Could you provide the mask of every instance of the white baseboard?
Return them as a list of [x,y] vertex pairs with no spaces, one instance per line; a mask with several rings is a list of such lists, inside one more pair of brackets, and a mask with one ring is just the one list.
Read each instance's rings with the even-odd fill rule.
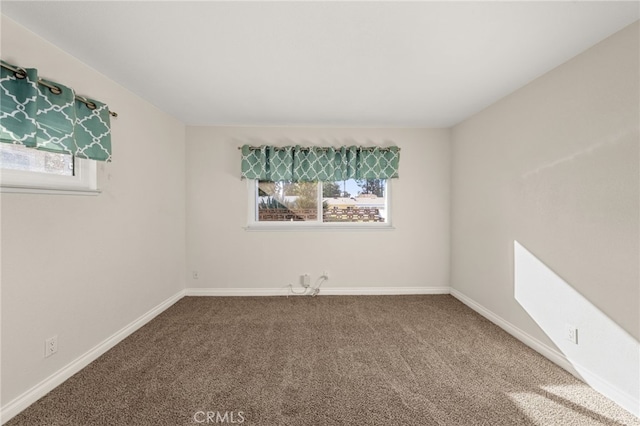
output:
[[333,288],[329,287],[321,289],[320,295],[425,295],[448,294],[450,293],[450,289],[447,285],[446,287],[371,287]]
[[[451,289],[447,286],[440,287],[339,287],[321,287],[319,296],[326,295],[408,295],[431,294],[449,294]],[[280,288],[186,288],[186,296],[216,296],[220,297],[229,296],[282,296],[293,295],[288,292],[288,286]],[[296,288],[295,291],[300,291],[300,288]]]
[[96,359],[154,318],[179,300],[185,295],[185,291],[181,290],[144,314],[134,321],[100,343],[67,365],[0,408],[0,417],[2,425],[8,421],[39,399],[81,370]]
[[452,287],[449,293],[457,299],[534,350],[586,383],[591,387],[634,415],[640,417],[640,402],[632,396],[616,387],[606,380],[583,366],[573,363],[563,354],[555,349],[550,347],[481,305]]
[[569,360],[561,353],[545,344],[509,322],[500,317],[460,292],[452,288],[450,294],[461,302],[475,311],[510,334],[550,360],[577,377],[582,379]]

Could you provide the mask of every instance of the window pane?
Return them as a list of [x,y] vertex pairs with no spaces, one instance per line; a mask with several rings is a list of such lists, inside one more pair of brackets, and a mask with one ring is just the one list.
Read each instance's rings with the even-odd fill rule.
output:
[[73,167],[73,156],[65,154],[52,153],[22,146],[3,143],[0,143],[0,166],[5,169],[9,169],[51,174],[69,176],[73,176],[74,172]]
[[296,221],[318,221],[318,183],[296,183],[283,181],[277,182],[258,181],[258,222],[265,222]]
[[323,222],[386,222],[386,200],[385,196],[386,180],[382,179],[365,179],[361,180],[349,179],[350,180],[323,183]]

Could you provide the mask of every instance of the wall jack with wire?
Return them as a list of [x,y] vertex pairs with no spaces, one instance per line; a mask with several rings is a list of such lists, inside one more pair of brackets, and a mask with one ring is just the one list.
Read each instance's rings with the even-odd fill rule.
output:
[[325,270],[320,277],[319,276],[312,287],[311,282],[311,278],[310,274],[305,274],[301,275],[300,280],[300,286],[303,288],[302,291],[294,291],[293,284],[289,284],[287,297],[292,294],[295,295],[305,295],[314,297],[319,294],[321,285],[325,281],[329,279],[329,273]]

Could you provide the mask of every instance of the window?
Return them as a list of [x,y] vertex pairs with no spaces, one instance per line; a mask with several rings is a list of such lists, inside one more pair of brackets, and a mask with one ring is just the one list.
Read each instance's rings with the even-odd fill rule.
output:
[[280,227],[307,227],[311,226],[334,227],[390,228],[390,222],[388,200],[388,181],[384,179],[349,179],[344,181],[328,182],[299,182],[281,181],[275,182],[250,180],[249,227]]
[[37,150],[17,145],[0,143],[0,166],[1,170],[0,185],[1,192],[29,192],[52,193],[97,194],[95,161],[79,159],[71,155]]

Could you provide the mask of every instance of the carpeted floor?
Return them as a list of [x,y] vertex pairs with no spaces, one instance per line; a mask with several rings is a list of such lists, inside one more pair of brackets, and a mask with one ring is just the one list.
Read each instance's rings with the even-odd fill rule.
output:
[[9,422],[8,425],[184,425],[209,424],[290,425],[640,425],[640,421],[448,295],[438,296],[349,296],[230,298],[186,297]]

